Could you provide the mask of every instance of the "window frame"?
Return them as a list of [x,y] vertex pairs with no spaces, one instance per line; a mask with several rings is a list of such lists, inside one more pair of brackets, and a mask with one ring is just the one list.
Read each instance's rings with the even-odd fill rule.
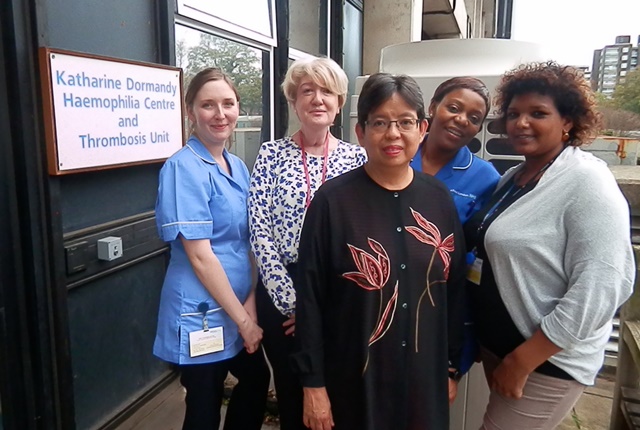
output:
[[177,6],[176,22],[179,17],[185,17],[204,24],[217,28],[229,33],[238,35],[250,40],[273,47],[277,46],[276,7],[275,0],[262,0],[268,3],[270,11],[270,17],[269,22],[271,29],[271,36],[268,36],[240,25],[236,23],[230,22],[214,15],[198,10],[194,3],[196,0],[176,0]]
[[[174,26],[179,25],[198,31],[230,40],[234,42],[246,45],[252,48],[261,50],[269,54],[269,69],[267,74],[269,77],[269,99],[268,103],[269,109],[269,136],[270,140],[274,139],[275,120],[274,117],[274,105],[275,89],[272,77],[274,73],[274,46],[256,41],[228,31],[214,27],[205,23],[180,15],[176,15],[174,21]],[[175,51],[175,47],[176,39],[174,46]]]

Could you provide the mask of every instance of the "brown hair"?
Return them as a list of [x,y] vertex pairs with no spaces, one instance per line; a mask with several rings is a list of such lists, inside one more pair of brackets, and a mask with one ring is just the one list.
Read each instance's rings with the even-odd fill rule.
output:
[[[234,93],[236,97],[237,102],[240,102],[240,96],[231,78],[220,69],[212,67],[213,68],[206,68],[197,73],[189,82],[185,96],[185,105],[188,111],[193,108],[193,104],[197,95],[200,90],[207,82],[221,80],[227,83]],[[186,138],[194,132],[194,126],[190,121]],[[230,147],[231,142],[229,142]]]
[[507,110],[513,98],[518,95],[534,93],[550,97],[559,113],[564,118],[572,121],[573,126],[569,133],[568,145],[577,146],[590,143],[596,138],[602,126],[602,116],[596,109],[596,103],[595,96],[588,82],[580,71],[573,67],[560,65],[552,61],[525,64],[506,72],[503,76],[497,90],[496,104],[503,124],[505,123]]

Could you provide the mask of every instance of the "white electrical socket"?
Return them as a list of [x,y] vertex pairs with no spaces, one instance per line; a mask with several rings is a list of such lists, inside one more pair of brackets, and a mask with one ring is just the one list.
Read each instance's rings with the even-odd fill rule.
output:
[[122,257],[123,253],[122,239],[119,237],[110,236],[98,240],[97,244],[98,256],[98,260],[111,261]]

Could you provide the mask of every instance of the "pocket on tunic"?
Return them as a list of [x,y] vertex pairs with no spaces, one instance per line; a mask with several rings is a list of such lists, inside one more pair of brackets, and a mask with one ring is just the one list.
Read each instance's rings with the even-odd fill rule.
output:
[[[183,300],[182,312],[180,314],[178,331],[180,340],[180,353],[182,357],[190,357],[189,338],[189,333],[196,331],[204,330],[203,319],[204,313],[198,310],[198,306],[203,302],[212,308],[213,302],[206,300],[184,299]],[[217,307],[207,310],[206,315],[208,328],[223,327],[224,348],[221,353],[232,347],[238,337],[238,329],[221,307]],[[213,356],[218,353],[211,353],[206,356]]]

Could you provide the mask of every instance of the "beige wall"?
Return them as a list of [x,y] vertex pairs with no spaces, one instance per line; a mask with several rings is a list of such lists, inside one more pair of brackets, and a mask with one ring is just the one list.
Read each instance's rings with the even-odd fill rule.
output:
[[390,45],[421,40],[421,34],[422,0],[366,0],[364,4],[363,45],[363,74],[370,74],[378,71],[380,58],[380,52],[383,47]]

